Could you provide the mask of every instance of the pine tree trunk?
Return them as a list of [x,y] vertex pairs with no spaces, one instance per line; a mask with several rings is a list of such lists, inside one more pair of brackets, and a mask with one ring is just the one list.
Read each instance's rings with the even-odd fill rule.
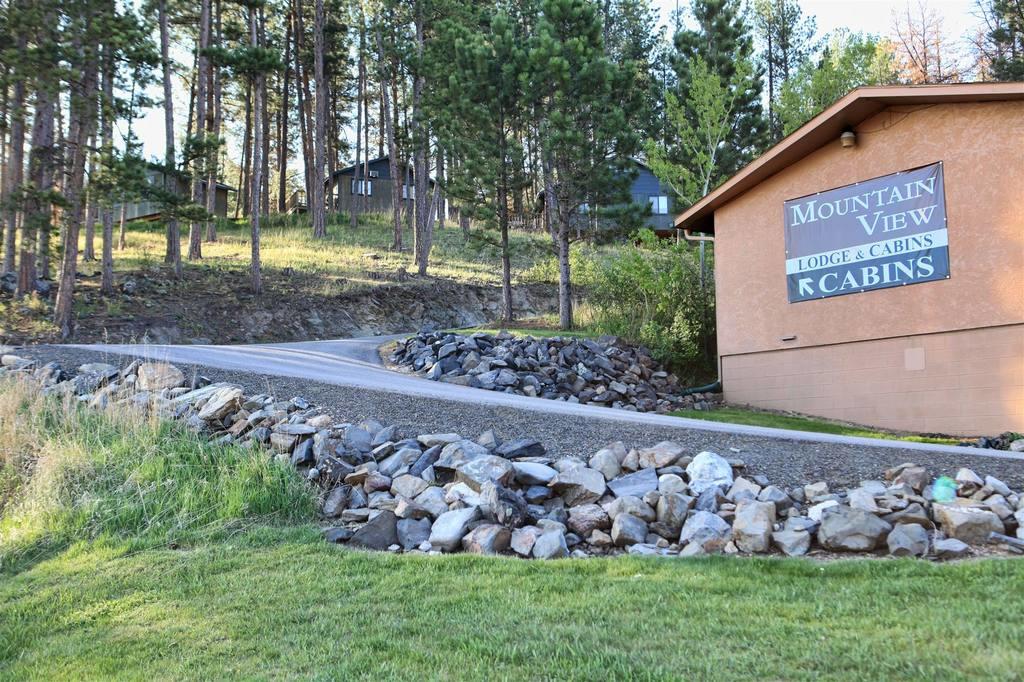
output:
[[[205,52],[209,48],[211,25],[211,0],[201,0],[199,23],[199,32],[197,44],[196,103],[195,109],[196,123],[196,139],[199,149],[194,163],[192,185],[192,202],[203,207],[203,187],[205,178],[206,134],[208,83],[210,66],[208,57]],[[197,260],[202,258],[202,241],[204,221],[190,221],[188,260]]]
[[[252,203],[255,209],[250,219],[251,231],[251,291],[258,296],[262,293],[262,282],[260,256],[260,214],[258,208],[260,204],[260,193],[262,189],[262,175],[263,165],[262,161],[264,129],[262,125],[257,125],[254,132],[253,156],[251,186]],[[253,89],[255,114],[259,116],[265,106],[263,88],[265,81],[265,75],[257,72]],[[256,13],[255,9],[249,7],[249,23],[250,45],[255,48],[259,46],[258,39]]]
[[291,72],[290,61],[291,39],[291,21],[287,21],[285,29],[283,73],[279,113],[280,119],[278,149],[278,212],[284,214],[287,209],[287,168],[289,152],[288,148],[289,96],[290,76]]
[[437,204],[437,211],[438,229],[444,230],[447,216],[446,199],[445,195],[441,189],[445,179],[445,154],[439,143],[437,148],[436,169],[436,187],[438,199]]
[[[18,209],[12,202],[14,194],[23,183],[24,165],[26,89],[26,79],[15,77],[13,85],[13,92],[10,116],[10,153],[8,159],[8,174],[4,197],[7,208],[7,230],[5,234],[3,268],[3,272],[13,272],[15,267],[16,233],[18,226]],[[24,54],[27,46],[27,37],[25,32],[19,32],[16,41],[17,54]],[[32,290],[21,288],[19,277],[18,297],[23,296]],[[34,268],[34,247],[31,268]]]
[[[159,0],[159,16],[161,49],[162,81],[164,100],[164,108],[165,153],[164,162],[165,168],[163,176],[165,193],[177,192],[172,173],[175,168],[175,152],[172,73],[169,52],[169,23],[167,11],[167,0]],[[181,279],[182,269],[180,245],[180,231],[177,215],[173,214],[167,217],[166,228],[166,247],[165,262],[172,264],[175,278]],[[104,258],[106,258],[107,245],[112,237],[113,216],[111,211],[109,221],[104,220]],[[108,236],[108,221],[110,231]]]
[[[65,215],[66,227],[64,236],[62,264],[54,312],[54,321],[63,340],[73,335],[75,325],[73,303],[77,265],[79,233],[83,217],[84,205],[82,193],[87,153],[87,140],[94,131],[96,120],[97,64],[94,46],[83,44],[83,35],[76,34],[71,55],[82,60],[81,67],[71,87],[71,101],[68,138],[66,144],[69,148],[69,171],[64,193],[68,207]],[[92,16],[83,16],[86,28],[92,24]]]
[[[105,155],[112,153],[113,138],[114,96],[114,82],[116,75],[113,55],[109,47],[105,50],[103,67],[102,82],[104,108],[102,117],[101,140]],[[113,209],[109,202],[105,200],[102,212],[102,228],[103,238],[101,268],[101,293],[108,296],[114,294],[113,259],[112,243],[113,237]]]
[[[497,197],[499,224],[501,236],[502,284],[503,310],[503,324],[510,324],[514,318],[511,283],[511,272],[509,248],[509,228],[508,195],[509,184],[508,167],[506,163],[501,163],[501,168],[498,179]],[[499,125],[498,146],[499,158],[507,159],[508,143],[505,132],[505,120],[502,116]]]
[[403,240],[401,218],[401,192],[397,180],[400,176],[398,168],[398,153],[396,139],[395,122],[393,118],[393,108],[389,89],[391,86],[385,72],[386,56],[379,27],[375,31],[378,54],[378,65],[380,82],[383,124],[388,149],[389,165],[389,174],[392,180],[391,185],[393,230],[392,250],[401,252],[403,245]]
[[[84,226],[85,230],[83,260],[90,262],[95,260],[95,225],[97,221],[98,205],[96,194],[93,188],[93,184],[97,174],[96,153],[89,155],[88,186],[86,193],[86,200],[87,206]],[[96,142],[94,138],[91,142],[90,147],[96,147]]]
[[245,106],[245,128],[243,134],[243,157],[240,172],[239,193],[236,202],[235,218],[238,219],[240,210],[242,217],[246,218],[250,217],[250,194],[249,190],[251,174],[252,118],[252,77],[246,77]]
[[[363,113],[366,95],[364,68],[365,44],[365,24],[362,11],[362,6],[360,2],[359,21],[359,47],[357,73],[356,133],[355,164],[353,170],[353,183],[355,187],[361,186],[360,180],[365,179],[360,165],[363,148]],[[357,199],[357,195],[352,193],[349,211],[350,225],[351,229],[356,229],[361,206]],[[347,189],[343,186],[339,188],[339,193],[344,193]]]
[[558,293],[559,307],[559,328],[566,331],[572,329],[573,323],[572,296],[570,273],[570,243],[571,215],[567,206],[569,202],[559,202],[557,207],[558,221],[558,245],[559,289]]
[[45,194],[53,189],[55,155],[54,136],[55,95],[44,82],[36,91],[29,164],[29,180],[37,191],[31,194],[25,204],[22,218],[17,288],[16,295],[21,297],[32,292],[37,278],[36,265],[36,249],[38,234],[49,225],[52,217],[51,203]]
[[[216,210],[216,189],[219,172],[219,146],[209,154],[208,161],[205,197],[206,202],[205,206],[206,210],[211,216],[206,225],[206,233],[205,237],[208,242],[217,242],[217,235],[215,214]],[[212,106],[213,111],[210,132],[213,139],[219,140],[222,123],[221,100],[222,96],[221,70],[216,64],[211,64]],[[220,0],[216,0],[216,42],[219,46],[222,40],[221,29],[221,5]],[[208,119],[212,117],[208,114]]]
[[[429,136],[423,116],[422,101],[425,84],[422,66],[418,66],[413,82],[411,133],[413,147],[415,195],[413,203],[415,210],[414,256],[418,274],[422,276],[427,275],[431,238],[428,226],[429,198],[428,194],[429,180],[428,158],[429,150]],[[424,49],[424,21],[423,0],[415,0],[415,25],[417,62],[422,62]]]
[[310,202],[310,210],[312,221],[313,236],[317,238],[326,238],[324,183],[326,122],[327,110],[327,84],[325,76],[324,53],[324,27],[325,21],[324,0],[315,0],[314,30],[313,34],[314,50],[314,74],[316,90],[316,110],[314,120],[315,131],[314,136],[314,164]]

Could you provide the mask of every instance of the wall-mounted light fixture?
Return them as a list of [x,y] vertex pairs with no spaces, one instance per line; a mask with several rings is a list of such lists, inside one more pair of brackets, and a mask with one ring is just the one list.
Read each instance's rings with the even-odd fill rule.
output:
[[840,141],[843,148],[852,148],[856,146],[857,140],[856,133],[851,130],[845,130],[840,137]]

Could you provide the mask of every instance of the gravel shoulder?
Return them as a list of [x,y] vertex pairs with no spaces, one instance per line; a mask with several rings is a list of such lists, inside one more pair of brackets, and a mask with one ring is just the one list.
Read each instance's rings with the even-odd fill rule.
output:
[[[589,456],[609,443],[620,439],[629,447],[644,447],[663,440],[674,440],[695,453],[705,449],[746,462],[748,474],[764,474],[777,484],[794,485],[823,479],[832,484],[855,485],[861,480],[879,479],[885,469],[908,461],[928,466],[934,473],[954,475],[961,465],[998,477],[1014,487],[1024,484],[1024,458],[992,457],[964,448],[962,453],[935,452],[909,448],[868,446],[755,436],[668,425],[632,423],[555,414],[483,403],[478,404],[266,374],[254,369],[249,371],[227,370],[204,365],[175,362],[183,371],[201,374],[213,380],[235,382],[250,392],[268,392],[283,398],[299,395],[320,406],[341,420],[354,421],[371,417],[385,423],[393,423],[410,433],[457,432],[471,438],[489,428],[505,439],[530,436],[541,440],[552,454]],[[125,365],[132,357],[66,346],[42,345],[19,349],[19,353],[44,362],[56,360],[70,369],[86,362],[101,361]]]

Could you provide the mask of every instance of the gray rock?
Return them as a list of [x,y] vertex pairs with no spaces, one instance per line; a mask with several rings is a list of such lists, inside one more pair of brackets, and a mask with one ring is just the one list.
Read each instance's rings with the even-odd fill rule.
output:
[[886,541],[891,555],[900,557],[913,556],[922,557],[928,553],[929,545],[929,537],[928,532],[923,526],[916,524],[898,524],[888,534]]
[[426,518],[417,519],[409,518],[402,518],[397,523],[397,533],[398,543],[407,551],[417,548],[421,544],[429,540],[432,525],[430,519]]
[[741,551],[752,553],[767,552],[771,545],[771,537],[776,516],[775,505],[769,502],[761,502],[754,500],[744,500],[737,505],[732,528],[732,540]]
[[1005,496],[1009,496],[1012,494],[1012,490],[1002,481],[992,476],[985,476],[985,485],[996,493]]
[[409,474],[416,476],[420,476],[428,467],[432,467],[438,459],[443,446],[437,445],[429,448],[421,453],[409,467]]
[[511,537],[510,546],[513,551],[521,556],[527,557],[531,556],[533,547],[537,539],[541,534],[541,530],[534,526],[526,526],[512,531]]
[[892,528],[890,524],[870,513],[844,506],[838,506],[824,511],[818,533],[818,541],[824,548],[836,551],[871,551],[880,545]]
[[530,438],[522,438],[503,443],[495,448],[495,454],[507,458],[530,457],[538,457],[545,454],[545,448],[538,440]]
[[326,542],[331,543],[341,543],[349,541],[353,535],[353,531],[346,527],[330,527],[332,528],[327,528],[322,531]]
[[684,493],[688,490],[685,482],[678,474],[663,474],[658,477],[658,492],[662,495],[667,495],[677,493]]
[[621,471],[620,463],[613,452],[610,449],[606,448],[599,451],[592,456],[588,462],[590,467],[599,471],[604,475],[605,479],[609,481],[620,475]]
[[235,386],[226,386],[217,390],[212,394],[198,413],[198,417],[205,421],[221,420],[230,413],[237,410],[240,405],[243,394],[242,388]]
[[344,511],[347,506],[351,486],[344,485],[333,488],[325,500],[322,510],[323,515],[328,518],[336,518]]
[[414,502],[421,507],[426,509],[435,519],[448,511],[448,505],[445,499],[445,492],[443,488],[436,486],[428,488],[415,498]]
[[658,489],[658,475],[654,469],[643,469],[637,472],[620,477],[608,482],[608,486],[617,497],[631,496],[641,498],[647,493]]
[[970,555],[970,547],[962,541],[954,538],[947,538],[949,539],[936,540],[933,545],[934,554],[937,558],[944,559],[952,559],[964,557]]
[[560,473],[551,481],[550,485],[562,498],[568,506],[572,506],[594,502],[601,498],[604,494],[606,487],[604,476],[599,471],[585,467],[581,467]]
[[456,480],[466,483],[472,489],[479,492],[486,483],[493,483],[498,485],[505,486],[509,484],[513,475],[513,468],[511,463],[504,458],[488,454],[481,456],[459,465],[456,469]]
[[431,485],[417,476],[405,474],[392,479],[391,490],[392,495],[400,496],[410,500],[414,499]]
[[417,440],[423,445],[429,448],[437,445],[444,446],[462,439],[460,435],[456,433],[438,433],[436,434],[424,434],[417,436]]
[[656,520],[656,510],[649,505],[640,498],[635,496],[625,496],[617,498],[606,507],[609,516],[612,520],[622,513],[629,513],[648,522],[652,522]]
[[685,450],[683,446],[671,441],[663,441],[651,447],[638,450],[639,463],[640,469],[649,468],[661,468],[669,466],[673,464],[684,454]]
[[439,516],[432,526],[429,538],[430,543],[432,547],[448,552],[454,551],[460,546],[462,539],[468,531],[469,524],[480,517],[480,510],[476,506],[444,512]]
[[941,526],[947,537],[954,538],[970,544],[982,544],[987,543],[991,532],[1005,533],[1005,527],[1000,517],[991,511],[979,507],[939,504],[935,504],[932,508],[932,513],[935,519]]
[[725,520],[713,513],[701,511],[696,511],[690,515],[683,527],[679,539],[680,544],[693,543],[706,552],[720,551],[731,538],[731,527]]
[[536,539],[532,546],[532,557],[540,559],[549,559],[564,558],[568,556],[569,552],[564,532],[557,530],[549,530],[539,535]]
[[459,440],[448,444],[443,447],[437,460],[434,464],[435,469],[449,470],[453,471],[457,469],[459,465],[463,464],[479,457],[492,456],[488,449],[470,440]]
[[516,481],[523,485],[548,485],[555,477],[558,473],[556,470],[543,464],[532,462],[514,462],[512,464]]
[[463,537],[462,542],[463,549],[470,553],[486,555],[496,555],[509,550],[511,538],[511,531],[503,525],[491,524],[483,524],[478,526]]
[[498,523],[509,528],[513,528],[523,525],[528,516],[528,505],[521,493],[489,482],[483,485],[481,493],[482,502],[488,509],[490,513]]
[[381,551],[386,550],[390,546],[398,543],[397,528],[398,518],[390,511],[382,511],[360,528],[356,530],[349,542],[350,545]]
[[159,362],[144,362],[137,369],[137,385],[140,390],[158,392],[163,390],[182,386],[185,382],[185,376],[179,369],[169,363]]
[[690,489],[694,494],[698,495],[714,487],[730,487],[733,483],[733,477],[732,468],[728,461],[715,453],[705,451],[698,453],[686,468],[687,473],[690,481],[689,485]]
[[625,547],[633,544],[645,542],[647,534],[647,523],[642,520],[630,514],[619,514],[615,519],[612,525],[611,532],[612,542],[619,547]]
[[599,505],[591,503],[576,506],[569,509],[568,529],[581,536],[586,536],[596,529],[606,530],[611,526],[611,520],[605,510]]
[[811,540],[811,536],[809,532],[802,530],[783,530],[781,531],[773,532],[771,536],[774,545],[781,551],[788,556],[801,556],[807,553],[810,547]]
[[656,518],[659,523],[664,524],[672,536],[678,537],[689,511],[693,506],[695,498],[679,493],[669,493],[659,497],[656,509]]

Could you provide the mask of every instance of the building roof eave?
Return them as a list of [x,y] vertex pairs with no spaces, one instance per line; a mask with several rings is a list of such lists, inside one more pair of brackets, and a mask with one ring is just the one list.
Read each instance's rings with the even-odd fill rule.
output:
[[979,83],[943,85],[891,86],[869,86],[856,89],[847,94],[772,147],[676,218],[674,226],[695,232],[714,233],[714,211],[767,179],[827,144],[837,140],[843,131],[853,127],[891,106],[924,105],[949,103],[1024,100],[1024,82],[1008,82],[1004,83]]

